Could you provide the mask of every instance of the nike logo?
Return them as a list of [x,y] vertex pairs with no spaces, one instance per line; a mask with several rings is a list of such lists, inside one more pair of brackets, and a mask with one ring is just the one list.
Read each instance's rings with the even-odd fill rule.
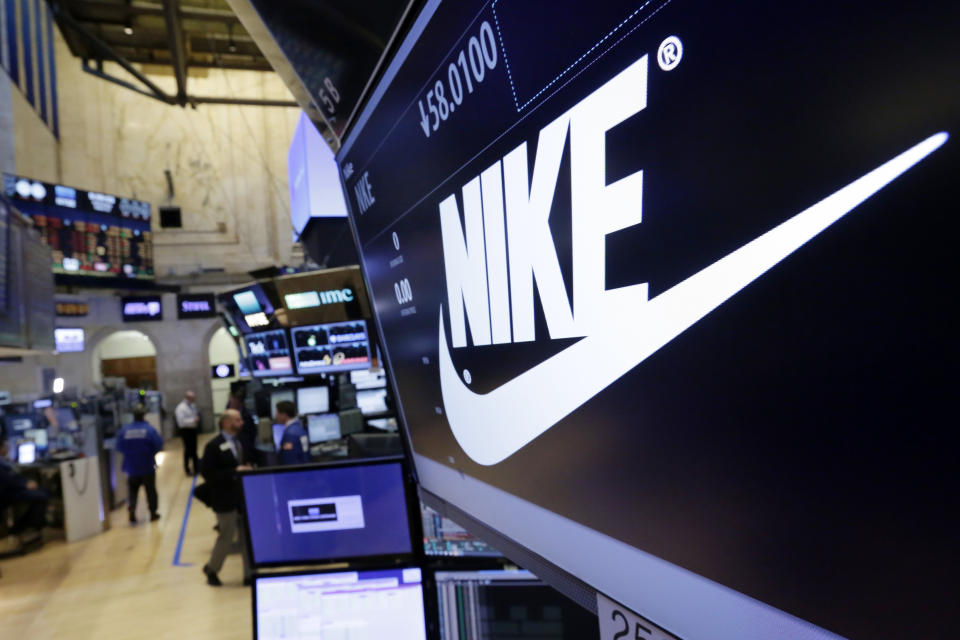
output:
[[439,359],[441,391],[447,418],[457,442],[471,459],[482,465],[493,465],[505,460],[635,367],[810,240],[943,145],[950,136],[944,131],[928,138],[649,301],[643,291],[632,297],[621,297],[604,310],[604,331],[588,336],[487,394],[477,394],[465,386],[452,362],[441,307],[439,318]]

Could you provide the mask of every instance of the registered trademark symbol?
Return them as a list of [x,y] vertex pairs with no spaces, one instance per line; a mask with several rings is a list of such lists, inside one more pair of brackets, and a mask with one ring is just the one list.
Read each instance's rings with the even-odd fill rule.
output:
[[469,370],[464,368],[463,373],[463,378],[466,383],[467,384],[471,384],[472,380],[472,376]]
[[399,250],[399,240],[398,236],[396,232],[392,232],[392,238],[393,244],[396,250]]
[[683,47],[679,38],[675,36],[670,36],[663,41],[659,48],[657,56],[658,63],[661,69],[665,71],[670,71],[675,68],[681,61],[683,54]]

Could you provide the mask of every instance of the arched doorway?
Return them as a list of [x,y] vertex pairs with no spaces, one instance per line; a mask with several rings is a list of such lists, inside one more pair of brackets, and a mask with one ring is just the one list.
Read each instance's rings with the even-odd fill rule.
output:
[[[239,363],[240,359],[237,344],[225,328],[221,326],[211,336],[208,348],[208,352],[211,375],[211,393],[214,418],[215,422],[227,405],[231,383],[239,379],[240,368]],[[219,365],[229,365],[232,369],[232,375],[225,377],[218,377],[213,373]]]
[[105,378],[116,377],[123,378],[126,382],[126,387],[158,390],[157,365],[156,359],[157,351],[152,339],[143,332],[135,330],[120,330],[112,333],[98,343],[93,354],[93,374],[96,382],[102,382]]

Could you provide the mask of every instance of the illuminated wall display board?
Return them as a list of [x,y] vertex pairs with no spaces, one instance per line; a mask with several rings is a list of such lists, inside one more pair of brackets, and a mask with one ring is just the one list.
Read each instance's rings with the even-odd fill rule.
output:
[[216,317],[217,315],[216,303],[214,294],[177,294],[177,309],[178,319],[190,319]]
[[211,377],[215,379],[226,379],[233,378],[236,374],[236,370],[234,364],[221,363],[223,364],[218,364],[211,367]]
[[218,295],[219,304],[232,320],[240,333],[248,333],[252,331],[261,331],[268,328],[277,328],[279,324],[275,317],[275,307],[266,292],[262,283],[254,283],[243,288]]
[[83,328],[58,328],[54,329],[55,348],[58,353],[79,352],[84,351],[85,337],[85,332]]
[[3,190],[19,210],[31,218],[33,225],[52,252],[54,273],[63,275],[150,279],[154,278],[150,204],[143,201],[38,181],[5,173],[3,177]]
[[121,298],[121,313],[123,322],[158,321],[163,321],[163,315],[162,300],[161,296],[127,296]]
[[464,525],[491,530],[497,548],[572,594],[583,583],[645,616],[653,625],[686,640],[870,638],[934,637],[954,623],[958,507],[955,412],[956,333],[951,312],[956,236],[945,231],[956,210],[960,95],[955,92],[960,5],[943,3],[920,12],[870,3],[716,3],[688,0],[576,4],[572,2],[427,2],[337,155],[356,236],[424,498],[451,510]]
[[293,363],[285,330],[280,329],[271,331],[248,334],[244,336],[251,375],[255,377],[271,377],[289,375],[293,374]]

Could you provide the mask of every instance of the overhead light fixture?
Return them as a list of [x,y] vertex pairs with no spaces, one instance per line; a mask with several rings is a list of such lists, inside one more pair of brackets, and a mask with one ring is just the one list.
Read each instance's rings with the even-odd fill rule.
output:
[[64,378],[58,378],[60,377],[54,379],[52,389],[53,393],[58,394],[63,392],[64,388],[65,382]]
[[134,31],[132,24],[130,22],[126,22],[123,28],[123,32],[127,35],[133,35]]
[[237,46],[234,40],[233,34],[233,30],[234,24],[231,22],[227,23],[228,35],[228,51],[231,53],[237,53]]

